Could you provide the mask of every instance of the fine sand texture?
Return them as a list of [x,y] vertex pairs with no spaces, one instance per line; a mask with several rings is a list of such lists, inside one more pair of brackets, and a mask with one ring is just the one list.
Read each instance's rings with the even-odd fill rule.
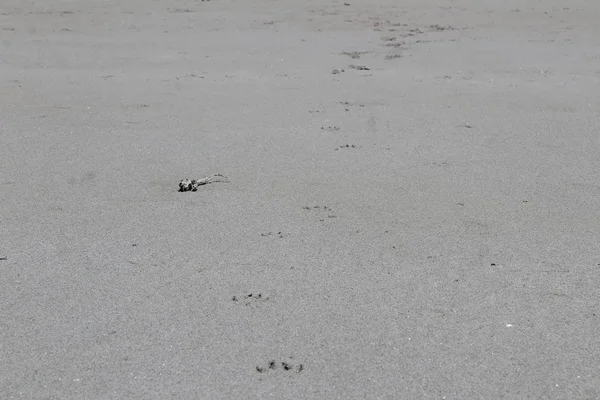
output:
[[[594,0],[153,0],[2,0],[0,7],[0,399],[600,399],[600,2]],[[177,192],[180,179],[198,179],[217,173],[230,179],[201,186],[195,192]]]

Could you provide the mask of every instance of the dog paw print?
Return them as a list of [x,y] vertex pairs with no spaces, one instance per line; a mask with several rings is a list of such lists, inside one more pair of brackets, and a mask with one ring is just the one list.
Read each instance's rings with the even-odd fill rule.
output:
[[305,210],[314,212],[319,218],[320,223],[321,222],[325,222],[326,219],[333,219],[338,217],[333,213],[333,211],[330,207],[326,206],[320,206],[316,205],[318,206],[304,206],[303,209]]
[[446,167],[450,166],[450,163],[446,161],[435,161],[433,162],[427,162],[423,164],[423,166],[440,167]]
[[409,29],[404,31],[404,33],[399,36],[406,37],[411,37],[423,34],[425,31],[418,28],[412,28],[414,29]]
[[256,371],[260,373],[265,373],[277,371],[286,372],[294,372],[299,373],[304,370],[304,364],[295,364],[290,361],[284,361],[278,362],[275,360],[270,360],[266,365],[260,366],[260,365],[255,367]]
[[[360,52],[342,52],[341,55],[343,55],[351,57],[353,59],[358,59],[363,55],[368,53],[367,51],[364,51]],[[347,4],[346,2],[345,5]]]
[[366,105],[362,104],[356,103],[352,103],[345,101],[341,102],[339,102],[344,108],[346,112],[350,111],[350,108],[354,106],[363,107]]
[[356,106],[363,108],[365,107],[365,105],[360,103],[353,103],[346,101],[341,101],[343,102],[338,102],[342,105],[347,107]]
[[264,295],[261,293],[256,294],[252,293],[248,293],[248,294],[241,296],[233,296],[232,299],[233,302],[245,305],[245,306],[249,306],[252,304],[269,300],[269,297]]
[[339,146],[333,150],[337,151],[341,149],[347,149],[358,148],[361,146],[357,146],[353,144],[345,144],[347,145],[343,145]]
[[278,232],[273,232],[261,233],[261,236],[264,237],[277,237],[281,239],[289,235],[290,234],[284,234],[284,233],[280,231]]

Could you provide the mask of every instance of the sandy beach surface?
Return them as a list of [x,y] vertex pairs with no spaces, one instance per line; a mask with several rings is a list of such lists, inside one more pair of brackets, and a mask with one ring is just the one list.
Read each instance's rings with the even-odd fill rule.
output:
[[[0,6],[0,398],[12,399],[599,399],[600,393],[600,5],[599,1],[470,0],[281,0],[107,0],[4,0]],[[178,181],[223,173],[231,182],[205,185],[195,192],[178,193]]]

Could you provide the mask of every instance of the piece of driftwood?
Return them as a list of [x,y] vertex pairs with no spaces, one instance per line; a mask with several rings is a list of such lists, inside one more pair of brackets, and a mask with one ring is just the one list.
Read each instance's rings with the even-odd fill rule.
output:
[[179,184],[179,192],[197,191],[198,187],[204,185],[211,183],[215,183],[219,182],[224,183],[228,183],[229,179],[225,176],[221,174],[215,174],[203,178],[198,180],[194,180],[186,179],[181,180]]

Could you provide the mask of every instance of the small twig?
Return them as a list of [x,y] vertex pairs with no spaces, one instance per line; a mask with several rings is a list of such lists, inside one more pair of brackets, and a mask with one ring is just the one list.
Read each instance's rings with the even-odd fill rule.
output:
[[229,179],[225,176],[221,174],[215,174],[197,180],[193,180],[185,179],[181,180],[179,184],[179,192],[193,191],[197,191],[198,187],[204,185],[211,183],[215,183],[219,182],[224,183],[229,183]]

